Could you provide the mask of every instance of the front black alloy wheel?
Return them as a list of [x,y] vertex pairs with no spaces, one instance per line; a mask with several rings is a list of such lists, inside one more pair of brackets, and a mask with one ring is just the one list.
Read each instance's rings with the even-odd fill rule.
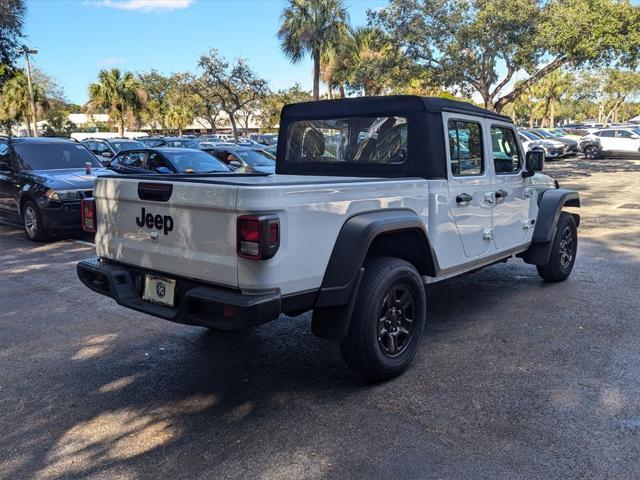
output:
[[576,258],[578,237],[577,236],[577,228],[575,220],[572,215],[566,212],[562,212],[558,221],[555,235],[552,241],[551,252],[547,264],[543,265],[537,266],[538,273],[545,281],[552,282],[557,282],[564,281],[571,274]]
[[347,337],[340,344],[341,352],[346,363],[354,371],[372,381],[382,381],[390,379],[402,373],[410,364],[420,344],[426,320],[426,296],[421,277],[414,266],[402,259],[386,257],[378,257],[365,264],[365,272],[356,299]]

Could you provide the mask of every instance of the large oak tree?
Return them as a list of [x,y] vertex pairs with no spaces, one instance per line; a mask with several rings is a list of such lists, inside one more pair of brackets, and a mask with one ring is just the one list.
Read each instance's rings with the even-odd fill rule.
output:
[[[499,111],[546,75],[562,67],[593,67],[617,63],[629,66],[636,66],[640,55],[640,7],[627,0],[392,0],[385,9],[369,12],[370,22],[390,34],[406,54],[443,85],[456,88],[467,94],[476,91],[482,98],[485,106]],[[529,77],[509,90],[516,73],[525,70]]]

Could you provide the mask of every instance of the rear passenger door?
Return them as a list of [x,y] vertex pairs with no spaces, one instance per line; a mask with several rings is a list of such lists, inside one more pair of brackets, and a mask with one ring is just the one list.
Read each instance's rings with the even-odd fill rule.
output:
[[492,246],[490,239],[492,203],[491,173],[487,167],[486,147],[483,140],[484,124],[475,117],[444,112],[443,116],[444,126],[446,133],[445,139],[447,150],[448,180],[448,201],[451,213],[461,240],[465,256],[469,258],[480,257],[489,253]]
[[488,120],[491,146],[490,147],[493,175],[493,199],[494,205],[492,222],[493,228],[493,237],[496,249],[501,250],[512,247],[524,242],[529,222],[529,211],[532,194],[531,189],[526,189],[522,172],[524,161],[524,155],[517,140],[517,134],[513,126],[507,123],[497,122]]

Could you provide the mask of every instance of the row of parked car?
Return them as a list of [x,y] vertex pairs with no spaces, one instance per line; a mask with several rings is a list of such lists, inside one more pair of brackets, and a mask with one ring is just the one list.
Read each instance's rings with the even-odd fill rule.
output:
[[136,140],[115,138],[107,139],[85,139],[81,143],[94,153],[107,168],[122,174],[143,174],[156,173],[160,174],[199,173],[206,173],[226,171],[234,171],[240,173],[275,173],[275,146],[266,146],[253,141],[225,142],[215,142],[205,138],[196,139],[184,137],[145,137]]
[[[96,175],[115,174],[129,175],[233,173],[266,174],[275,173],[276,135],[256,135],[235,141],[224,135],[206,135],[202,136],[123,138],[88,138],[79,143],[66,139],[0,137],[0,219],[23,226],[31,240],[44,240],[54,232],[79,229],[80,200],[91,196]],[[543,150],[549,160],[565,157],[582,152],[589,160],[611,155],[640,154],[640,126],[634,125],[589,130],[557,128],[553,129],[520,129],[518,133],[525,151]]]
[[42,242],[55,233],[69,233],[80,230],[80,200],[93,196],[93,184],[97,176],[113,174],[192,174],[225,173],[269,174],[275,172],[275,145],[265,145],[249,138],[234,142],[218,136],[196,138],[183,137],[146,137],[139,139],[114,138],[106,139],[91,138],[78,142],[71,139],[0,137],[0,219],[23,227],[29,239]]
[[630,154],[637,156],[640,152],[640,125],[622,125],[610,128],[570,129],[563,128],[545,129],[523,129],[519,130],[520,139],[526,151],[533,150],[543,150],[548,160],[557,159],[582,152],[587,159],[595,159],[610,156],[618,156]]

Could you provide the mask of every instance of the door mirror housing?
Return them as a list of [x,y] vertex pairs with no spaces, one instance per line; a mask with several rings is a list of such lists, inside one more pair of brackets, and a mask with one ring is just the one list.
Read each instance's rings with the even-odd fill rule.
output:
[[632,134],[631,137],[633,139],[640,139],[640,136],[636,134]]
[[106,158],[111,158],[113,157],[113,153],[112,152],[107,150],[108,151],[104,151],[99,155]]
[[241,162],[237,161],[238,160],[233,160],[229,162],[229,166],[230,165],[236,168],[242,167],[242,166]]
[[525,166],[526,170],[523,172],[523,176],[528,177],[534,175],[536,171],[542,171],[544,167],[545,156],[545,152],[542,150],[532,150],[527,152],[525,158]]
[[172,173],[169,168],[168,168],[164,166],[159,166],[154,169],[155,172],[161,174],[170,174]]

